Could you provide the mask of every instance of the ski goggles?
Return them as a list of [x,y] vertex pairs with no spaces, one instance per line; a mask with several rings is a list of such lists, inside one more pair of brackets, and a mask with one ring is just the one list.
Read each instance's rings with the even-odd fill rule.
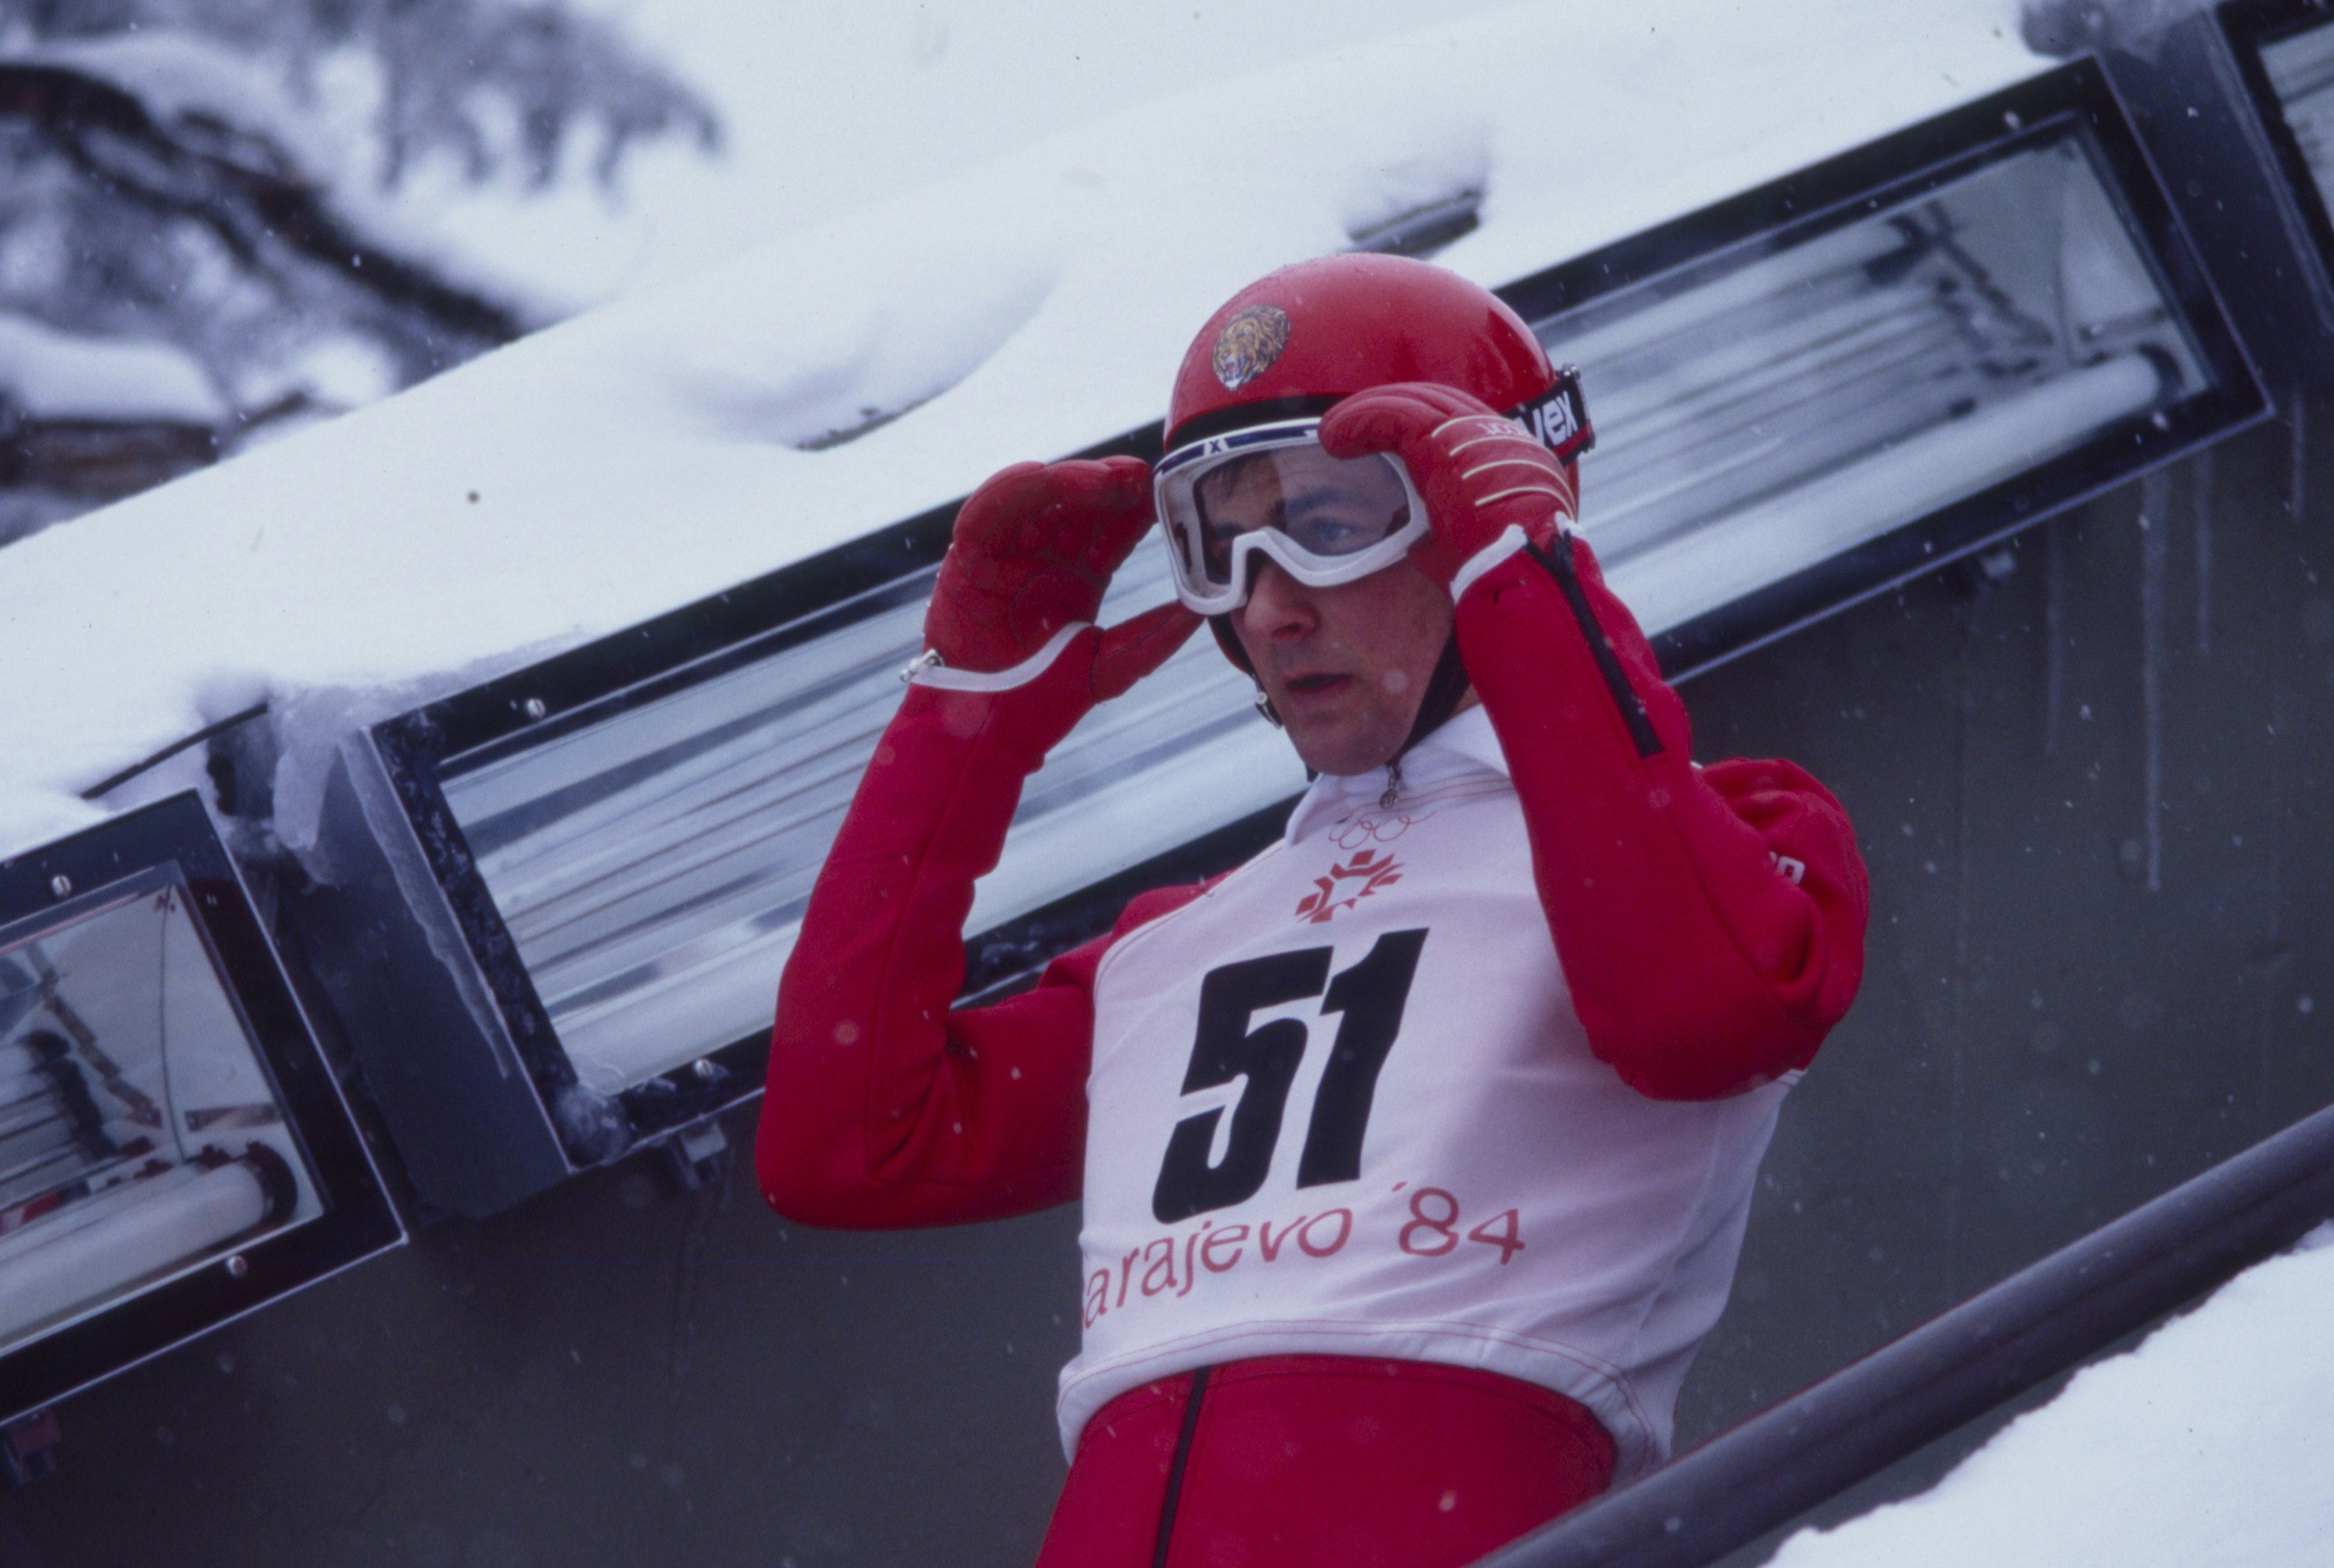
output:
[[[1185,445],[1163,457],[1154,467],[1156,510],[1166,535],[1178,599],[1198,615],[1227,614],[1247,600],[1259,553],[1305,585],[1325,589],[1356,581],[1399,562],[1430,530],[1425,505],[1399,457],[1380,452],[1349,459],[1334,458],[1320,446],[1318,416],[1256,426]],[[1548,392],[1509,416],[1565,461],[1594,444],[1576,371],[1567,365]]]
[[1343,460],[1332,457],[1319,445],[1317,418],[1254,427],[1186,447],[1160,460],[1153,477],[1158,513],[1166,532],[1177,595],[1186,607],[1203,616],[1230,612],[1247,599],[1259,553],[1307,586],[1333,587],[1367,576],[1400,560],[1429,531],[1425,507],[1399,458],[1385,453]]

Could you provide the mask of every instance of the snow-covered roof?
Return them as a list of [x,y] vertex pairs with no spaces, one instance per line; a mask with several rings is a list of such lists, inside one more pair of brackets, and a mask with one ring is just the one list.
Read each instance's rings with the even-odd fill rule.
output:
[[[314,733],[390,713],[740,582],[960,494],[1005,461],[1062,454],[1155,418],[1190,333],[1224,295],[1277,264],[1343,247],[1354,231],[1465,188],[1483,191],[1483,226],[1438,259],[1478,281],[1498,284],[1938,112],[2045,68],[2019,41],[2016,0],[1801,0],[1757,5],[1666,0],[1618,8],[1587,0],[1538,0],[1211,81],[1086,122],[959,175],[785,237],[686,282],[589,313],[338,421],[313,428],[0,551],[0,663],[14,678],[0,716],[0,853],[94,820],[76,792],[159,747],[265,696]],[[907,414],[841,445],[823,438],[906,408]],[[313,769],[316,748],[294,745],[286,772]]]

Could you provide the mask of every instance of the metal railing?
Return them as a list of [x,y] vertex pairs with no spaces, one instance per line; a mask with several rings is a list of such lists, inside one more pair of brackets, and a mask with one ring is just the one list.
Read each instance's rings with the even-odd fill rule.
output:
[[2290,1245],[2334,1211],[2334,1107],[2328,1108],[2190,1180],[1699,1447],[1637,1483],[1594,1502],[1479,1562],[1480,1568],[1701,1568],[2172,1311]]

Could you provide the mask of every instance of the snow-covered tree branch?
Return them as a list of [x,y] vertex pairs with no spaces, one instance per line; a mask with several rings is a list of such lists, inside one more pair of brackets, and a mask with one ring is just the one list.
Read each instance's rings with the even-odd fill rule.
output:
[[708,105],[603,24],[547,0],[32,0],[0,20],[0,543],[229,451],[253,432],[330,414],[400,389],[545,322],[547,312],[493,280],[459,276],[383,231],[372,197],[440,159],[468,184],[506,179],[523,190],[581,178],[609,192],[627,150],[648,139],[683,136],[703,149],[719,146],[719,123]]

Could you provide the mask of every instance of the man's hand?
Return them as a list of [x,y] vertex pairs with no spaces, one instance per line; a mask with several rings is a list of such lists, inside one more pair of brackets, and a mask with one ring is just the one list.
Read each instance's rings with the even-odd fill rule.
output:
[[[924,642],[950,668],[984,673],[1005,671],[1036,655],[1062,626],[1094,620],[1111,578],[1153,522],[1149,467],[1136,457],[1116,458],[1013,465],[987,480],[960,508],[927,614]],[[1198,619],[1172,602],[1101,633],[1091,678],[1096,697],[1115,697],[1165,660],[1197,627]]]
[[1532,544],[1547,548],[1577,515],[1577,493],[1571,470],[1517,424],[1465,391],[1435,383],[1390,384],[1355,393],[1337,404],[1321,422],[1321,444],[1334,457],[1351,458],[1373,452],[1392,452],[1400,457],[1427,505],[1432,536],[1413,546],[1410,559],[1430,578],[1446,587],[1468,560],[1515,524]]

